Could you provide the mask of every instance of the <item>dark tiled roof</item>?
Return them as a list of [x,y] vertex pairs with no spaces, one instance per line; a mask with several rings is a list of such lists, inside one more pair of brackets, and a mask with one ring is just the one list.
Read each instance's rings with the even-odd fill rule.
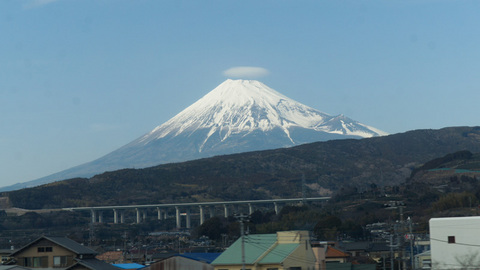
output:
[[84,266],[85,267],[91,270],[118,270],[121,268],[118,268],[112,265],[96,259],[87,259],[85,260],[78,260],[77,263],[65,269],[66,270],[73,269],[78,265]]
[[389,244],[387,243],[372,243],[372,245],[369,251],[370,252],[374,252],[389,251],[390,249]]
[[361,250],[367,250],[370,248],[371,244],[370,242],[349,242],[347,243],[342,243],[341,246],[342,246],[344,250],[348,251]]
[[373,252],[388,251],[390,250],[389,245],[387,242],[351,242],[349,243],[342,243],[342,248],[347,251],[364,250],[368,252]]
[[95,255],[98,253],[97,252],[74,241],[68,238],[64,237],[51,237],[43,236],[16,251],[11,254],[10,255],[10,256],[14,256],[25,249],[38,242],[44,239],[45,240],[52,242],[65,248],[79,255]]
[[70,250],[75,253],[81,255],[88,255],[92,254],[96,256],[97,252],[74,241],[68,238],[64,237],[44,237],[44,238],[53,242],[65,248]]
[[29,270],[29,268],[24,267],[17,265],[0,265],[0,270]]

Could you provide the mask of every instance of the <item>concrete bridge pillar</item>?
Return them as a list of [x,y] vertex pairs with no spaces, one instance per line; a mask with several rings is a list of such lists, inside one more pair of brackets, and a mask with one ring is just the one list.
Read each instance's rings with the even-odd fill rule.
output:
[[118,222],[118,213],[117,209],[113,209],[114,219],[114,224],[117,224]]
[[163,218],[162,214],[162,210],[158,207],[157,208],[157,218],[158,220],[162,220]]
[[176,225],[177,229],[181,228],[181,221],[180,210],[178,206],[175,207],[176,211]]
[[99,217],[98,215],[99,221],[99,223],[103,223],[103,212],[101,211],[99,211]]
[[96,223],[97,222],[96,217],[96,211],[92,209],[91,210],[91,221],[92,223]]
[[143,221],[146,221],[147,217],[147,212],[146,208],[143,212]]
[[227,218],[228,218],[229,214],[229,212],[228,205],[224,204],[224,217]]
[[200,218],[200,224],[201,226],[204,222],[204,217],[205,219],[204,214],[204,209],[202,205],[199,205],[199,209],[200,213],[199,212]]
[[139,209],[138,208],[134,209],[136,210],[136,222],[137,224],[141,223],[141,213]]
[[123,223],[125,222],[124,217],[124,212],[126,211],[120,211],[120,223],[124,224]]
[[210,218],[213,218],[215,215],[215,207],[213,206],[212,205],[209,209]]
[[275,212],[278,216],[279,213],[279,207],[277,202],[274,202],[274,206]]
[[191,219],[190,208],[187,208],[186,211],[186,228],[189,229],[191,228]]
[[249,215],[253,214],[254,210],[254,208],[252,204],[250,203],[248,204],[249,210]]

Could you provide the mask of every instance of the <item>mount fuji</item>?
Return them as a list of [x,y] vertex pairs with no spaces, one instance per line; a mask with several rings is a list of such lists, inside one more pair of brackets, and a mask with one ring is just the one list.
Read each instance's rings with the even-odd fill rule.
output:
[[88,177],[108,171],[126,168],[142,168],[167,163],[178,162],[202,158],[235,153],[289,147],[311,142],[350,138],[364,138],[387,135],[385,132],[350,119],[343,115],[331,116],[293,100],[258,81],[252,80],[229,80],[224,82],[193,104],[163,124],[155,128],[150,132],[122,147],[98,159],[39,179],[2,188],[0,191],[13,190],[76,177]]

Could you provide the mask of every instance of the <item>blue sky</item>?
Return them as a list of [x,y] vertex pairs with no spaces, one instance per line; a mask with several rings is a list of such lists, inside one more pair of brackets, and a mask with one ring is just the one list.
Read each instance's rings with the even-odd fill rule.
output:
[[341,114],[390,133],[404,132],[408,130],[479,124],[480,71],[480,1],[442,0],[323,1],[247,0],[187,1],[125,0],[1,0],[0,8],[0,186],[36,179],[98,158],[128,143],[166,121],[210,91],[227,78],[223,73],[228,69],[240,66],[258,67],[265,71],[260,81],[291,98],[331,115]]

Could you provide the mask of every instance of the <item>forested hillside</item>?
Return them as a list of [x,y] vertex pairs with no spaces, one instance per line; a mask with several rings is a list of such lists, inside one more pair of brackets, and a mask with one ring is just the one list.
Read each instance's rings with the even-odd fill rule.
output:
[[104,173],[88,179],[71,179],[33,188],[4,193],[12,206],[31,209],[83,206],[137,204],[226,200],[302,197],[302,176],[305,180],[307,196],[325,196],[350,188],[358,190],[369,190],[373,186],[392,186],[405,182],[415,168],[430,160],[458,151],[467,150],[473,153],[480,152],[480,127],[454,127],[437,130],[420,130],[380,137],[356,140],[338,140],[308,144],[290,148],[222,156],[181,163],[169,164],[143,169],[127,169]]

